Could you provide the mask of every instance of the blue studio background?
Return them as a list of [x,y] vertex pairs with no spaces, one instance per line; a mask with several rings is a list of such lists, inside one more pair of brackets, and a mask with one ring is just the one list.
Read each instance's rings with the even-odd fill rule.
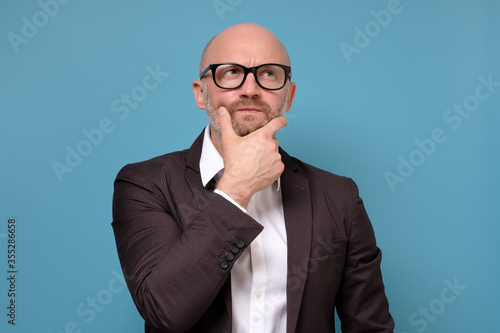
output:
[[124,287],[110,223],[113,180],[122,165],[188,147],[207,122],[205,112],[196,108],[190,84],[197,78],[199,58],[206,42],[216,33],[233,24],[246,21],[262,24],[275,33],[289,50],[298,91],[292,110],[287,114],[289,125],[279,133],[280,143],[288,153],[314,165],[353,178],[358,184],[383,252],[383,274],[397,333],[432,332],[495,332],[500,298],[499,277],[499,219],[500,65],[500,1],[489,0],[266,1],[262,0],[148,1],[2,0],[0,7],[1,174],[0,201],[0,332],[94,332],[141,332],[144,325]]

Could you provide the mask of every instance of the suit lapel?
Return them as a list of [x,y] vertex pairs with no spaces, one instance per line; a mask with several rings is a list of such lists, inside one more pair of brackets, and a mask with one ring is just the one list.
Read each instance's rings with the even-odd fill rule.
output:
[[287,279],[287,332],[290,333],[295,331],[300,309],[300,306],[306,280],[311,244],[312,222],[312,215],[311,196],[308,179],[299,174],[297,165],[290,156],[280,149],[285,166],[285,170],[281,177],[282,196],[288,247],[288,257],[287,262],[288,266]]

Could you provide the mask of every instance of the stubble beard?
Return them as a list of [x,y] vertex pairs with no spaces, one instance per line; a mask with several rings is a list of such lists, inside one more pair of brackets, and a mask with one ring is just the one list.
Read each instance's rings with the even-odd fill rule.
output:
[[[229,105],[225,106],[231,116],[233,128],[236,134],[240,136],[245,136],[266,125],[271,120],[279,116],[283,116],[286,111],[288,102],[289,89],[287,85],[284,101],[279,109],[274,110],[264,101],[260,99],[244,98],[237,100]],[[220,106],[213,106],[209,96],[208,96],[206,87],[204,87],[204,92],[203,94],[206,111],[212,128],[216,131],[219,136],[221,136],[221,132],[219,123],[216,114],[217,111]],[[242,121],[236,121],[234,117],[236,110],[246,107],[260,109],[265,113],[266,117],[260,124],[255,124],[255,117],[252,115],[245,115]]]

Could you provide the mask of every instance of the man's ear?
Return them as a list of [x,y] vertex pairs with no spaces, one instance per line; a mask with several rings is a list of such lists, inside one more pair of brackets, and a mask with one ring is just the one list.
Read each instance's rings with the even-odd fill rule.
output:
[[203,84],[201,80],[195,80],[192,85],[194,97],[197,105],[199,109],[205,109],[204,92]]
[[294,82],[290,82],[289,90],[288,101],[286,111],[287,112],[289,111],[292,105],[292,103],[294,99],[296,91],[296,83]]

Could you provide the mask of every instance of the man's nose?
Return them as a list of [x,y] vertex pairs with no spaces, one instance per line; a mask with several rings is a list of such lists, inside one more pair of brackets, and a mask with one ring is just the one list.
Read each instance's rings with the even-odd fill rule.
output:
[[259,97],[261,93],[261,87],[259,86],[253,73],[248,73],[244,83],[243,84],[239,89],[240,95],[241,97],[245,97],[252,98]]

